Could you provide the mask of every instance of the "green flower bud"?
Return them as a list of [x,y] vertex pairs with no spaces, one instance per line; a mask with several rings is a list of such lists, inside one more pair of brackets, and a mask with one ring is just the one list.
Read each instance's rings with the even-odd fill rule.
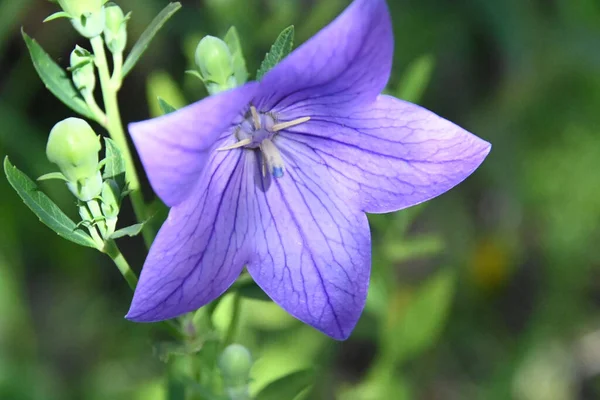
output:
[[92,38],[101,34],[104,29],[105,23],[105,15],[103,7],[107,0],[57,0],[62,9],[70,16],[72,24],[79,33],[88,38]]
[[120,7],[114,3],[110,2],[105,7],[105,19],[106,17],[104,32],[105,41],[109,50],[113,53],[121,53],[124,51],[127,41],[127,18]]
[[233,344],[225,348],[218,361],[218,365],[220,369],[226,386],[233,388],[243,387],[248,384],[250,372],[253,362],[251,354],[244,346],[237,344]]
[[78,46],[77,45],[70,56],[70,67],[72,74],[72,79],[75,86],[84,96],[92,93],[96,84],[96,78],[93,57],[90,52],[83,48]]
[[56,124],[51,130],[46,149],[46,154],[49,161],[56,164],[68,180],[67,186],[81,201],[88,201],[100,194],[102,189],[102,178],[98,166],[98,154],[101,148],[99,138],[87,122],[77,118],[68,118]]
[[102,188],[103,183],[101,174],[102,173],[98,172],[90,177],[79,179],[78,181],[74,182],[71,181],[67,182],[67,186],[72,193],[80,200],[84,202],[87,202],[92,200],[101,194]]
[[206,85],[209,93],[213,94],[230,89],[234,88],[238,85],[234,75],[234,70],[233,57],[230,50],[225,42],[218,38],[211,36],[205,36],[199,43],[196,49],[195,56],[195,62]]
[[114,180],[110,179],[105,181],[104,182],[102,187],[101,196],[102,200],[101,205],[102,212],[106,219],[112,219],[118,217],[120,207],[121,197],[121,193],[118,184]]

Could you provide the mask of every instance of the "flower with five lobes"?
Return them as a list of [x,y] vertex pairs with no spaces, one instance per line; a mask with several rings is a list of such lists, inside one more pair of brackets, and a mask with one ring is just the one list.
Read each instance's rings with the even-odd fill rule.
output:
[[393,51],[393,37],[389,13],[384,0],[355,0],[338,18],[267,73],[259,84],[254,82],[205,99],[166,116],[130,125],[130,132],[154,190],[171,209],[147,257],[127,318],[134,321],[147,322],[168,319],[196,309],[217,298],[233,283],[245,266],[258,285],[277,303],[295,317],[334,338],[343,340],[350,335],[365,305],[371,266],[371,238],[366,213],[385,213],[407,208],[442,194],[468,177],[485,160],[491,145],[422,107],[380,94],[390,77]]

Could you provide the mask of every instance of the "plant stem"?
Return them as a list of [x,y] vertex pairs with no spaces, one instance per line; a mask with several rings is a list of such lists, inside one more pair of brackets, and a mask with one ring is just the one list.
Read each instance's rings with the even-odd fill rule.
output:
[[232,343],[235,338],[235,335],[237,332],[239,324],[239,320],[241,305],[241,298],[240,294],[236,291],[233,295],[234,296],[233,301],[233,307],[231,319],[228,329],[223,342],[223,348],[227,346]]
[[103,110],[99,107],[92,93],[82,93],[85,101],[90,109],[93,113],[96,119],[96,122],[99,123],[102,127],[106,128],[107,117]]
[[97,225],[99,230],[102,237],[106,239],[108,237],[107,232],[107,226],[99,205],[96,199],[94,199],[87,202],[88,207],[92,216],[93,221]]
[[107,240],[105,243],[104,251],[113,261],[125,279],[132,290],[135,290],[138,281],[137,277],[129,265],[127,261],[117,246],[114,240]]
[[104,245],[104,241],[98,232],[98,231],[93,223],[94,218],[91,213],[88,207],[84,203],[80,203],[79,208],[80,214],[83,220],[89,222],[87,228],[92,238],[97,246],[98,250],[102,251]]
[[[112,80],[109,72],[103,39],[99,35],[91,39],[91,43],[95,58],[95,62],[98,69],[106,113],[106,129],[121,151],[126,163],[126,177],[131,191],[130,196],[135,214],[138,222],[144,222],[147,217],[145,210],[145,205],[142,194],[140,190],[140,184],[131,152],[130,151],[122,124],[117,98],[118,87]],[[153,235],[149,225],[145,224],[142,231],[145,243],[149,248],[153,239]]]
[[114,87],[118,90],[120,89],[122,82],[122,76],[123,56],[123,52],[113,53],[113,73],[111,79]]

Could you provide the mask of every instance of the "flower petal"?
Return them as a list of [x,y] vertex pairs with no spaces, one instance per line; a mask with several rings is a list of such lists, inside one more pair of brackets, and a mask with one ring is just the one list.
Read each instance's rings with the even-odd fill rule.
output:
[[324,109],[331,106],[333,101],[339,108],[348,103],[369,101],[373,101],[385,87],[390,76],[393,53],[393,37],[391,21],[385,0],[355,0],[338,18],[293,52],[264,77],[257,103],[259,110],[285,112],[286,117],[294,118],[306,116],[303,105],[313,109],[321,104]]
[[336,339],[344,339],[348,337],[358,320],[365,304],[370,272],[370,236],[368,222],[364,213],[351,210],[346,204],[343,193],[326,190],[330,185],[325,169],[318,166],[303,164],[294,147],[286,147],[284,141],[277,141],[277,145],[283,154],[286,170],[282,178],[272,179],[268,190],[261,186],[263,181],[257,181],[252,198],[254,202],[249,208],[255,210],[252,225],[256,231],[251,235],[255,253],[247,267],[254,279],[273,300],[295,317]]
[[371,106],[344,116],[315,116],[307,123],[297,126],[282,134],[289,140],[305,144],[311,148],[311,153],[306,155],[316,163],[326,165],[337,186],[356,194],[354,198],[361,210],[372,213],[382,213],[394,211],[412,206],[442,194],[468,177],[483,161],[491,149],[491,145],[450,122],[419,106],[387,96],[381,96]]
[[248,217],[247,202],[244,197],[248,168],[256,168],[256,162],[250,159],[244,151],[231,152],[214,152],[196,187],[187,199],[171,210],[149,252],[127,318],[134,321],[147,322],[168,319],[199,308],[222,294],[235,280],[250,257],[246,238],[248,234]]
[[197,181],[204,166],[210,150],[216,139],[231,126],[235,119],[242,115],[244,107],[248,105],[257,88],[257,83],[251,83],[240,88],[207,98],[177,111],[161,117],[129,125],[129,130],[153,189],[168,206],[173,206],[184,200],[189,194]]

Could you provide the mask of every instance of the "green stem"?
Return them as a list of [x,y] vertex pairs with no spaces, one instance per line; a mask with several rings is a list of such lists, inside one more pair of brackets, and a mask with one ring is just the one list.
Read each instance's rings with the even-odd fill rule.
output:
[[114,240],[107,240],[105,243],[104,251],[113,261],[125,279],[132,290],[135,290],[138,281],[137,277],[129,265],[127,261],[117,246]]
[[83,220],[89,222],[89,226],[87,228],[92,238],[95,242],[99,250],[103,250],[102,249],[104,245],[104,241],[98,232],[98,231],[93,223],[94,218],[90,212],[89,208],[83,203],[79,205],[79,207],[81,216]]
[[[145,205],[142,194],[140,190],[140,184],[131,152],[123,128],[117,98],[118,87],[112,80],[109,72],[104,44],[103,40],[101,36],[97,36],[91,39],[91,43],[95,58],[95,62],[98,69],[103,96],[107,119],[106,128],[110,136],[114,140],[121,151],[126,163],[126,174],[129,187],[131,191],[130,196],[136,217],[139,222],[144,222],[147,217],[145,210]],[[145,224],[142,231],[145,243],[149,248],[153,239],[153,234],[150,225]]]
[[239,324],[239,320],[241,305],[241,298],[240,294],[236,291],[233,296],[234,296],[233,301],[233,307],[231,319],[227,332],[225,336],[223,344],[223,349],[234,341],[238,328]]
[[118,90],[120,89],[122,82],[122,76],[123,56],[123,52],[113,53],[113,67],[114,65],[112,77],[111,79],[114,87]]
[[93,222],[97,225],[101,235],[104,239],[108,237],[107,232],[107,226],[99,204],[98,204],[97,200],[91,200],[86,203],[89,209],[92,216]]
[[90,109],[93,113],[95,117],[97,123],[99,123],[102,127],[106,128],[107,117],[103,110],[99,107],[92,93],[86,93],[82,93],[85,101]]

